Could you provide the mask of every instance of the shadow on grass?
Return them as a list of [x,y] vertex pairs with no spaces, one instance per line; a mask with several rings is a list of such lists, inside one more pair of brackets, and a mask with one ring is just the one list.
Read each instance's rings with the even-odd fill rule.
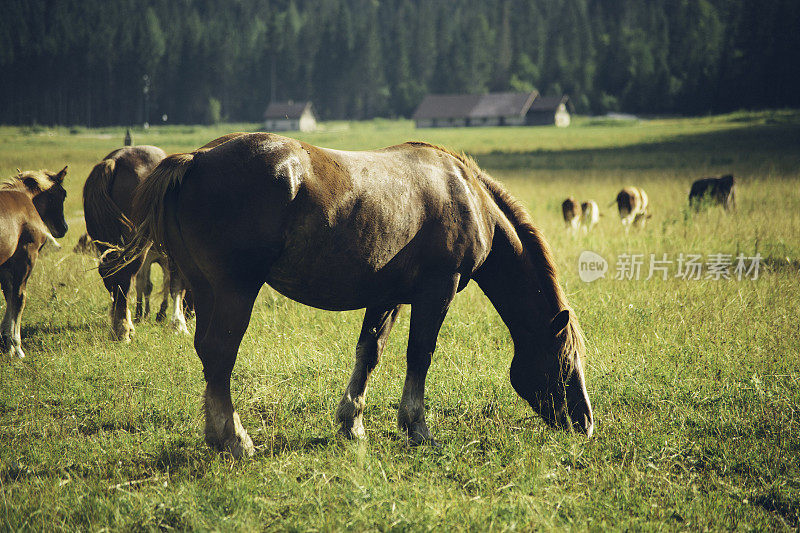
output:
[[98,320],[93,322],[86,322],[79,324],[72,324],[70,323],[61,325],[47,324],[23,324],[21,327],[21,334],[23,338],[34,337],[40,335],[56,335],[71,332],[83,331],[90,332],[96,331],[104,327],[105,323]]
[[701,166],[730,166],[734,173],[741,164],[769,164],[795,169],[800,161],[800,153],[796,150],[800,143],[800,123],[781,123],[777,124],[761,124],[743,128],[677,136],[671,139],[608,148],[569,150],[541,150],[525,152],[494,151],[489,153],[474,155],[481,166],[492,170],[557,169],[620,168],[625,169],[686,168]]

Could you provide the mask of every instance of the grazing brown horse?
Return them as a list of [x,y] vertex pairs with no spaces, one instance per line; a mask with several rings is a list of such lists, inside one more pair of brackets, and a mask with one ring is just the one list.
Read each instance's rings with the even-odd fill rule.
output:
[[[83,197],[87,232],[101,253],[101,261],[98,269],[104,283],[112,298],[111,315],[111,338],[128,342],[134,330],[128,306],[128,296],[132,281],[142,265],[141,257],[120,269],[116,268],[116,248],[124,245],[132,238],[135,228],[130,219],[134,189],[166,155],[164,151],[154,146],[143,145],[125,147],[112,152],[93,168],[84,186]],[[188,333],[182,305],[173,312],[172,324],[177,330]],[[183,289],[177,278],[170,288],[175,291],[175,300],[182,299]]]
[[194,344],[205,374],[205,438],[208,444],[238,456],[253,454],[253,445],[231,403],[230,376],[259,290],[265,282],[295,301],[327,310],[366,309],[357,348],[355,367],[335,414],[344,437],[364,437],[363,414],[367,381],[382,352],[401,305],[411,304],[406,378],[399,406],[398,425],[412,443],[431,441],[423,404],[425,381],[441,325],[454,295],[475,278],[509,329],[515,345],[510,374],[512,387],[552,426],[574,428],[591,436],[594,422],[582,368],[583,336],[558,282],[550,248],[521,205],[468,158],[425,143],[408,143],[375,151],[353,152],[324,149],[273,134],[254,133],[236,136],[214,148],[166,157],[137,190],[133,215],[138,227],[136,239],[122,252],[126,258],[142,253],[152,240],[173,259],[193,291],[197,324]]
[[25,306],[27,281],[38,257],[39,252],[46,242],[53,240],[53,236],[60,238],[66,234],[68,227],[64,217],[63,205],[67,194],[62,185],[67,171],[67,167],[56,173],[46,171],[22,172],[15,178],[0,186],[0,282],[6,303],[6,309],[0,330],[0,354],[14,356],[25,357],[21,345],[21,315]]
[[99,258],[100,252],[97,246],[88,234],[89,233],[83,233],[76,244],[73,249],[73,252],[77,254],[81,254],[90,255]]

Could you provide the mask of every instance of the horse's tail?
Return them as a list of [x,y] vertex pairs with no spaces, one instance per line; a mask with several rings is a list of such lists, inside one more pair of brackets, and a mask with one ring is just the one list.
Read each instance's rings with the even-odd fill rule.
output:
[[102,244],[113,245],[122,245],[129,239],[133,232],[135,226],[113,201],[110,194],[115,174],[115,159],[106,159],[94,166],[87,179],[83,189],[84,214],[87,232],[92,240]]
[[167,247],[165,223],[165,210],[170,192],[178,188],[185,174],[191,166],[194,159],[194,153],[182,153],[169,156],[164,159],[155,167],[151,173],[136,189],[133,200],[133,219],[136,224],[136,229],[130,242],[125,245],[121,251],[122,265],[130,263],[147,251],[152,242],[164,255],[169,256],[169,251]]

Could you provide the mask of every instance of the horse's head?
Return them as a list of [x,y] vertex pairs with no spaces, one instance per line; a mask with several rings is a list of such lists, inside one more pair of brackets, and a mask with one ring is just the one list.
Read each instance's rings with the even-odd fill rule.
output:
[[545,331],[538,332],[532,342],[519,346],[515,345],[515,354],[511,364],[510,375],[511,383],[516,392],[551,426],[562,428],[571,428],[591,436],[594,425],[591,405],[587,393],[581,359],[585,349],[582,335],[570,310],[564,309],[553,318]]
[[27,188],[35,193],[32,201],[43,221],[54,236],[59,238],[64,236],[68,230],[68,226],[64,216],[64,203],[66,196],[66,192],[62,185],[67,172],[66,166],[59,173],[44,171],[42,176],[27,175],[22,178]]

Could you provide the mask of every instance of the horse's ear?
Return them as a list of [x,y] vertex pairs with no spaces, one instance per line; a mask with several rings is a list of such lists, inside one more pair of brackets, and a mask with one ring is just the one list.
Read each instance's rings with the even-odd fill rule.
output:
[[559,336],[566,328],[569,323],[570,319],[570,312],[568,309],[564,309],[557,313],[551,322],[551,329],[554,335],[555,336]]
[[66,175],[68,166],[65,166],[64,168],[55,175],[51,177],[51,181],[55,182],[54,183],[58,184],[62,183]]
[[32,193],[36,193],[41,192],[41,189],[38,182],[35,178],[29,176],[22,179],[23,183],[27,190]]

